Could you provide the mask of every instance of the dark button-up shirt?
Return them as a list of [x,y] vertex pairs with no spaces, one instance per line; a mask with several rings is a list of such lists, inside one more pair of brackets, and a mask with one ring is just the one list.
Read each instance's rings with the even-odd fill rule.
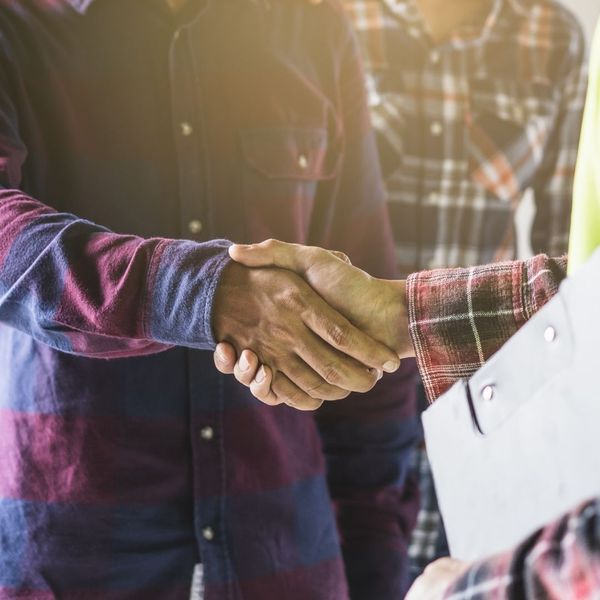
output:
[[[384,379],[374,394],[329,406],[315,417],[284,407],[264,407],[234,380],[220,376],[212,366],[211,302],[227,257],[225,240],[256,241],[270,236],[337,248],[377,275],[393,275],[393,251],[354,41],[338,7],[333,2],[223,0],[190,2],[176,19],[159,0],[25,0],[0,4],[0,599],[188,599],[195,565],[202,561],[206,599],[343,599],[349,595],[331,497],[335,503],[348,576],[355,598],[397,598],[405,584],[402,557],[414,509],[405,482],[404,452],[414,438],[413,406],[399,401],[398,378]],[[399,376],[411,380],[410,364]]]

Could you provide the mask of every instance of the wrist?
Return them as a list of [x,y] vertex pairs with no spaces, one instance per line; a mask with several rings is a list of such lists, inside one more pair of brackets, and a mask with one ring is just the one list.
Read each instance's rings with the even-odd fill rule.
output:
[[212,314],[212,328],[216,342],[230,341],[232,330],[235,326],[238,315],[243,314],[243,306],[238,305],[240,296],[239,290],[248,286],[249,273],[247,268],[232,261],[223,269],[220,280],[215,292]]
[[382,288],[382,309],[385,321],[388,324],[389,334],[395,341],[395,348],[401,358],[413,357],[415,355],[409,332],[407,303],[406,292],[406,284],[405,280],[379,280]]

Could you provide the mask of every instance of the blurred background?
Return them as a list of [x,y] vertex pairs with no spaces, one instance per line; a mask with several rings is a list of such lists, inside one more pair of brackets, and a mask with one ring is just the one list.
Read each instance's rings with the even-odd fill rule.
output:
[[[517,212],[516,217],[518,240],[518,250],[520,258],[526,258],[533,254],[529,242],[529,230],[533,220],[535,208],[531,194],[527,199],[526,197]],[[564,4],[573,10],[580,20],[584,27],[587,37],[588,47],[588,51],[594,29],[597,21],[600,16],[600,0],[563,0]]]
[[565,0],[565,4],[573,9],[580,18],[586,30],[589,42],[597,19],[600,15],[600,0]]

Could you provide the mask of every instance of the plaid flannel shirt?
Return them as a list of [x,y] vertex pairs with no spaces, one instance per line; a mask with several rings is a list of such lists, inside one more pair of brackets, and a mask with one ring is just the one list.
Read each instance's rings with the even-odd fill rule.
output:
[[[537,211],[530,238],[533,251],[561,255],[567,248],[574,169],[585,93],[584,40],[579,25],[567,10],[552,0],[492,0],[486,18],[478,16],[461,28],[446,44],[434,46],[413,0],[344,0],[359,36],[366,68],[371,111],[383,167],[400,273],[424,269],[482,264],[515,258],[514,214],[527,189],[533,189]],[[415,451],[413,468],[420,481],[421,507],[409,550],[414,577],[435,557],[448,553],[425,449]]]
[[527,189],[533,188],[537,211],[532,236],[533,251],[560,255],[566,252],[574,170],[585,94],[584,35],[574,17],[554,0],[494,0],[486,20],[479,18],[459,29],[448,42],[435,47],[413,0],[344,0],[357,31],[366,67],[371,109],[383,167],[400,271],[405,274],[424,269],[482,264],[515,258],[514,212]]
[[[566,259],[553,260],[541,254],[529,260],[480,267],[423,272],[410,276],[407,282],[407,293],[411,334],[429,400],[433,401],[460,378],[468,378],[518,330],[527,320],[553,297],[566,273]],[[532,535],[513,550],[472,565],[446,592],[445,598],[453,600],[520,600],[524,598],[590,600],[598,598],[600,583],[600,500],[595,499],[576,507],[570,512]]]
[[[400,597],[406,585],[406,535],[414,518],[414,501],[406,489],[407,455],[417,433],[414,409],[406,400],[414,386],[414,362],[395,376],[385,377],[370,395],[331,404],[314,414],[263,405],[231,377],[220,376],[213,366],[212,299],[228,257],[224,239],[258,242],[268,236],[341,249],[368,270],[389,277],[394,275],[394,254],[356,44],[350,27],[337,2],[220,0],[191,0],[176,18],[163,0],[0,0],[0,597],[4,600],[189,600],[195,564],[202,562],[205,600],[338,600]],[[400,403],[403,375],[407,393]]]

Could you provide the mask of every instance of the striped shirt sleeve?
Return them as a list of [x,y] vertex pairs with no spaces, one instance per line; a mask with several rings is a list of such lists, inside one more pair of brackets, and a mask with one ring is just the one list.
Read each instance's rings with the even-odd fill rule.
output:
[[60,351],[95,357],[123,357],[157,352],[173,345],[184,345],[197,348],[212,348],[214,344],[211,327],[212,300],[221,273],[228,260],[226,240],[218,240],[202,244],[178,240],[150,239],[118,234],[71,214],[60,213],[21,191],[24,167],[27,160],[27,145],[19,133],[18,109],[11,91],[18,86],[18,69],[11,70],[0,43],[0,323],[13,327]]

